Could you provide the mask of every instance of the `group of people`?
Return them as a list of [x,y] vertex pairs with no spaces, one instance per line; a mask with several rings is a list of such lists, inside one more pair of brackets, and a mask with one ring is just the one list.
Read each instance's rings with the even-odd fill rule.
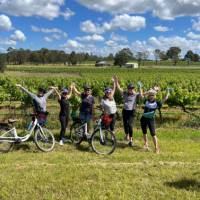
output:
[[[135,120],[136,109],[138,101],[144,99],[144,105],[143,107],[144,111],[142,116],[140,120],[141,128],[143,133],[144,147],[145,150],[149,150],[147,135],[147,128],[149,128],[150,133],[153,139],[156,154],[160,151],[156,134],[155,125],[155,113],[157,109],[161,109],[164,102],[168,99],[170,93],[168,89],[165,98],[161,101],[156,101],[156,94],[160,87],[155,87],[144,93],[143,94],[142,87],[142,83],[138,81],[138,87],[139,91],[136,93],[136,88],[134,84],[128,84],[126,89],[121,88],[119,79],[115,76],[112,77],[113,84],[112,88],[110,87],[105,88],[103,97],[100,103],[100,107],[103,113],[103,117],[105,117],[110,120],[107,128],[114,132],[115,130],[117,107],[114,97],[115,91],[118,89],[122,95],[124,103],[122,113],[123,119],[123,123],[125,135],[125,139],[128,141],[128,145],[132,147],[133,145],[133,127]],[[38,88],[38,95],[32,93],[22,86],[18,84],[16,86],[29,95],[33,100],[34,112],[38,114],[38,119],[40,124],[44,125],[47,119],[48,113],[46,107],[47,99],[54,91],[57,96],[60,107],[59,119],[61,126],[60,136],[60,140],[59,144],[63,146],[65,139],[65,135],[66,129],[68,125],[70,113],[70,105],[69,100],[73,95],[78,95],[81,99],[80,112],[79,116],[82,122],[87,122],[88,126],[95,117],[94,109],[95,101],[94,97],[92,95],[92,88],[88,85],[84,85],[83,92],[79,91],[74,83],[72,83],[69,88],[64,88],[59,92],[57,87],[50,87],[50,89],[47,93],[43,88]]]

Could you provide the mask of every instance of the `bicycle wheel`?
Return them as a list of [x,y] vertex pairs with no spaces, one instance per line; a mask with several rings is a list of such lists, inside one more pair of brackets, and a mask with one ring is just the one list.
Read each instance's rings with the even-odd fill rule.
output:
[[40,128],[42,129],[37,129],[34,136],[34,140],[36,144],[36,145],[41,151],[46,152],[52,151],[54,147],[55,143],[55,139],[53,135],[49,130],[45,128]]
[[3,137],[9,137],[13,136],[9,133],[11,132],[7,132],[8,130],[1,129],[0,132],[0,149],[0,153],[6,153],[12,150],[12,149],[14,145],[14,143],[10,141],[11,142],[7,141],[2,141],[1,137],[2,138]]
[[108,154],[112,154],[114,151],[116,147],[116,140],[115,136],[112,131],[108,130],[105,129],[100,131],[100,128],[93,133],[93,134],[91,138],[91,144],[92,148],[97,154],[101,154],[105,155]]
[[71,127],[70,130],[70,137],[72,141],[75,145],[80,145],[83,140],[84,130],[84,128],[81,128],[82,124],[81,122],[74,122]]

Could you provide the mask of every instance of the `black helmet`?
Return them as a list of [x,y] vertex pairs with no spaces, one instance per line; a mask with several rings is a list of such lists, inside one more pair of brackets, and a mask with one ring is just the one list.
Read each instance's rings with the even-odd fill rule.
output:
[[42,92],[44,95],[46,93],[46,89],[42,88],[38,88],[38,92]]
[[127,89],[134,89],[135,88],[134,84],[130,83],[129,85],[128,83]]

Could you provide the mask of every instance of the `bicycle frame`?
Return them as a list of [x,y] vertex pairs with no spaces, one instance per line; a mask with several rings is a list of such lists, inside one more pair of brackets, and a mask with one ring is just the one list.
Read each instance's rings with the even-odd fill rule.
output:
[[[38,123],[38,121],[36,117],[34,118],[36,119],[32,120],[31,124],[32,122],[31,129],[30,128],[29,133],[26,135],[21,137],[17,135],[17,131],[15,127],[12,128],[6,132],[2,135],[0,137],[0,142],[16,142],[18,139],[20,142],[24,142],[26,141],[30,138],[36,128],[39,128],[42,132],[43,133],[41,126]],[[8,136],[6,137],[7,134],[11,134],[11,136]]]

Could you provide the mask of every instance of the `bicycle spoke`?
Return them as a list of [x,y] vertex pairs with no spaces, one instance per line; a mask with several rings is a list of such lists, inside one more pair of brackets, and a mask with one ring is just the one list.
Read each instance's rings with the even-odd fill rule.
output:
[[37,130],[35,134],[35,142],[38,148],[43,151],[46,152],[50,151],[54,148],[55,140],[53,135],[50,131],[45,128],[42,128],[42,130],[40,129]]
[[[14,144],[12,143],[14,142],[5,141],[1,141],[0,139],[0,153],[5,153],[9,152],[12,148]],[[8,130],[0,130],[0,138],[3,137],[12,137],[12,135],[9,131],[8,133]]]
[[107,130],[102,130],[100,133],[100,130],[98,130],[92,135],[92,139],[91,142],[93,150],[98,154],[111,154],[115,150],[116,144],[116,140],[114,135],[111,131]]

